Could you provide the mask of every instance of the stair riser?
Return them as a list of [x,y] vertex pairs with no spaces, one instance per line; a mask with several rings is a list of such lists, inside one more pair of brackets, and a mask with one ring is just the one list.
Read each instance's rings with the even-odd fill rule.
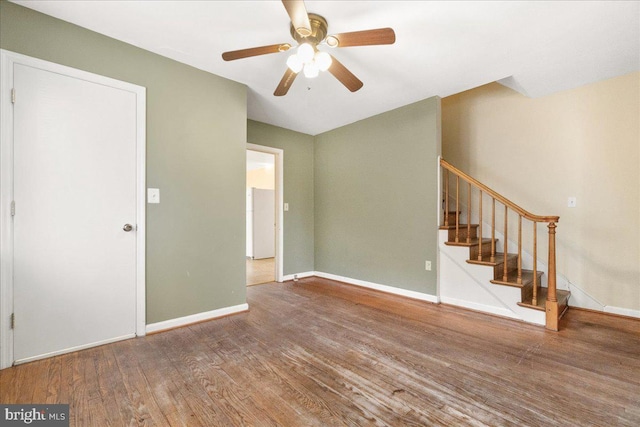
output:
[[[521,301],[524,302],[532,302],[533,292],[533,285],[532,283],[528,283],[521,288],[521,294],[522,292]],[[546,299],[546,298],[542,293],[540,282],[538,282],[538,287],[537,296],[538,302],[542,297],[542,299]]]
[[[494,278],[497,280],[501,280],[503,277],[504,267],[504,263],[500,263],[494,267]],[[513,257],[515,258],[508,259],[507,262],[507,273],[508,273],[513,270],[517,269],[517,258]]]
[[[482,244],[482,258],[485,260],[490,258],[491,254],[491,242],[485,242],[483,243]],[[470,247],[470,259],[477,259],[480,251],[480,245],[476,246]]]
[[530,283],[525,285],[521,288],[521,302],[528,301],[532,300],[533,290],[533,285],[534,284]]
[[[452,212],[450,211],[447,216],[447,220],[449,225],[455,224],[456,222],[456,216],[455,212]],[[462,218],[463,217],[460,217],[460,221]]]
[[[467,239],[468,231],[466,225],[459,227],[458,232],[459,241],[464,241]],[[453,229],[448,230],[448,241],[455,242],[456,231],[454,227]],[[472,239],[477,238],[477,226],[471,226],[470,231],[469,238]]]

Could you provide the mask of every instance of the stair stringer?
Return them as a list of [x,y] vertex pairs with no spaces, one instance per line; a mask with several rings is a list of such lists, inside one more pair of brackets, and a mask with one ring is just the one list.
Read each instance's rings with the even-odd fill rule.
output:
[[448,238],[446,230],[439,230],[439,295],[441,302],[515,319],[543,326],[546,324],[545,312],[519,306],[517,303],[521,301],[521,289],[516,287],[492,284],[489,280],[493,280],[493,269],[485,266],[470,264],[466,262],[469,258],[469,247],[444,245]]

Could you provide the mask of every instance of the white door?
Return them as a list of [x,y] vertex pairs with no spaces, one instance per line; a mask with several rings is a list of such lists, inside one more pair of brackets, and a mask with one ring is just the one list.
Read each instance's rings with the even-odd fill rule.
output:
[[[136,138],[136,96],[131,92],[86,80],[14,63],[14,87],[17,95],[14,110],[14,277],[13,281],[15,324],[14,331],[14,362],[19,363],[134,336],[136,331],[136,218],[137,213]],[[125,224],[131,224],[132,230],[124,231]]]
[[252,198],[253,206],[253,237],[252,241],[254,259],[258,259],[271,258],[275,256],[275,194],[274,190],[252,188],[253,194]]

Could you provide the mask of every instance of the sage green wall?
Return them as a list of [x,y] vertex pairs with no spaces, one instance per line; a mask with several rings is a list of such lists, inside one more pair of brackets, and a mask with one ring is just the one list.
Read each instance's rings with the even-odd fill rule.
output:
[[313,173],[314,137],[304,134],[259,122],[249,120],[247,126],[247,142],[284,150],[284,201],[289,204],[289,211],[284,212],[284,275],[314,271],[314,222]]
[[12,51],[143,86],[147,88],[147,186],[159,188],[161,192],[161,204],[147,206],[147,324],[206,311],[245,303],[245,197],[246,87],[99,34],[17,5],[1,1],[0,6],[0,47]]
[[[315,269],[318,271],[429,294],[436,295],[438,185],[437,180],[437,158],[440,153],[440,99],[435,97],[376,116],[316,136],[314,163],[315,179]],[[425,271],[425,260],[432,261],[433,271]]]

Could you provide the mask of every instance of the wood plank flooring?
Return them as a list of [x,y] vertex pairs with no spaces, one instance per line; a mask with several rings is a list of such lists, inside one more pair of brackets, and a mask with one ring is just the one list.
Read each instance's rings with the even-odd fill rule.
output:
[[406,299],[318,278],[309,278],[283,284],[273,283],[247,288],[250,312],[31,363],[0,371],[0,403],[70,403],[71,426],[114,426],[135,425],[168,426],[507,426],[640,426],[640,322],[571,309],[563,319],[558,334],[531,325],[446,306]]
[[266,283],[275,281],[275,258],[258,259],[254,260],[247,257],[246,262],[246,282],[247,286]]

